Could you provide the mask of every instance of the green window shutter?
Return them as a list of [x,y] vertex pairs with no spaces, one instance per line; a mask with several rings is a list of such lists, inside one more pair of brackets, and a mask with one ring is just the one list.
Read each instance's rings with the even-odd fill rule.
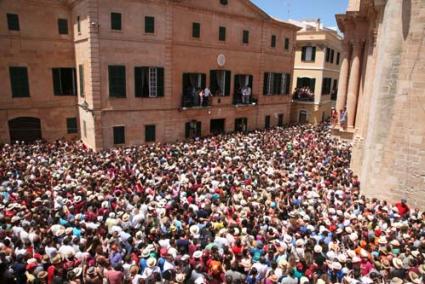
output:
[[145,19],[145,33],[154,33],[155,31],[155,18],[151,16],[146,16]]
[[291,77],[289,73],[287,73],[286,76],[286,81],[285,90],[285,94],[289,94],[290,92]]
[[125,144],[125,127],[123,126],[116,126],[118,127],[113,127],[113,136],[114,144]]
[[303,47],[302,48],[302,61],[305,61],[306,59],[306,55],[307,47],[305,46]]
[[243,42],[244,44],[248,44],[249,42],[249,31],[245,30],[243,32]]
[[312,50],[312,61],[315,61],[316,55],[316,47],[313,47]]
[[58,19],[58,30],[59,34],[68,34],[68,20],[66,19]]
[[10,67],[9,69],[10,77],[12,92],[12,97],[29,97],[30,95],[29,91],[28,72],[26,67]]
[[142,67],[136,67],[134,68],[134,72],[135,80],[134,78],[135,86],[135,97],[142,97],[143,89],[143,72]]
[[19,16],[16,14],[12,14],[8,13],[7,15],[7,19],[8,29],[11,31],[19,31],[20,29],[19,20]]
[[122,28],[122,19],[121,21],[122,16],[121,13],[112,12],[111,15],[111,29],[114,30],[121,30]]
[[146,125],[145,128],[145,142],[155,142],[156,138],[156,126],[154,125]]
[[201,137],[202,129],[202,125],[201,121],[197,121],[196,123],[197,129],[197,134],[196,132],[197,137]]
[[226,96],[230,96],[231,79],[231,71],[225,71],[225,86],[224,95]]
[[285,38],[285,41],[284,46],[285,50],[289,50],[289,38]]
[[297,78],[297,83],[296,88],[299,88],[303,87],[302,84],[302,78]]
[[273,94],[279,94],[281,93],[282,79],[282,74],[280,73],[273,73]]
[[276,35],[272,35],[271,40],[271,47],[274,48],[276,47]]
[[219,88],[217,81],[217,70],[210,70],[210,90],[213,95],[215,95]]
[[61,72],[60,74],[61,69],[59,68],[54,68],[52,69],[53,85],[54,95],[60,95],[62,94],[61,81]]
[[164,68],[160,67],[158,68],[157,69],[157,96],[159,97],[163,97],[164,95]]
[[270,76],[268,72],[266,72],[264,73],[263,90],[263,95],[268,95],[269,93],[269,76]]
[[67,129],[67,133],[69,134],[73,134],[78,133],[77,124],[77,119],[74,117],[70,118],[68,118],[66,119]]
[[206,88],[206,74],[202,73],[201,76],[201,88],[204,89]]
[[79,83],[80,97],[84,97],[84,65],[80,64],[78,67],[79,71]]
[[192,24],[192,37],[195,38],[200,38],[200,23],[193,22],[195,23]]
[[114,66],[109,66],[109,93],[110,97],[125,98],[126,96],[126,77],[125,66],[122,66],[116,65]]
[[222,26],[220,26],[219,29],[219,40],[221,41],[225,41],[226,39],[226,28]]
[[310,79],[310,89],[314,94],[315,90],[315,87],[316,79],[314,78],[315,79]]

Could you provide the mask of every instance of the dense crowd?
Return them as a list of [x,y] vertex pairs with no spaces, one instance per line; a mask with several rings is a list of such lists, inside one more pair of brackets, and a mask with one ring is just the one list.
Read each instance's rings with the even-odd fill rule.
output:
[[174,144],[154,144],[93,152],[79,142],[38,143],[30,145],[17,144],[0,146],[0,283],[133,283],[290,283],[424,283],[425,232],[424,227],[425,214],[418,210],[409,208],[405,201],[394,204],[361,196],[359,179],[349,170],[350,145],[333,138],[325,125],[315,127],[303,126],[230,134]]

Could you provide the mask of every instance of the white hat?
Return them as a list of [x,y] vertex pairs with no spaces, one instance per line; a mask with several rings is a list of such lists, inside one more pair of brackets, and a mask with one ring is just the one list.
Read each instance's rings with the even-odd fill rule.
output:
[[193,253],[193,258],[197,259],[201,258],[203,253],[201,252],[203,251],[198,250]]
[[361,249],[360,252],[360,256],[364,258],[366,258],[370,255],[368,253],[365,249]]
[[147,262],[147,266],[150,268],[154,267],[156,264],[156,259],[152,257],[151,257],[149,258],[148,258]]
[[357,263],[361,262],[361,260],[358,256],[354,256],[352,259],[352,263]]
[[321,253],[322,251],[322,247],[319,245],[315,245],[314,248],[314,252],[317,253]]
[[338,262],[333,262],[331,266],[332,268],[332,269],[336,270],[340,270],[342,269],[342,265]]
[[378,243],[381,244],[387,244],[388,242],[385,236],[381,236],[378,240]]
[[199,231],[200,231],[198,226],[196,225],[192,225],[189,229],[190,232],[193,237],[198,238],[199,236]]
[[341,263],[345,263],[347,260],[347,258],[345,254],[339,254],[338,257],[338,261]]

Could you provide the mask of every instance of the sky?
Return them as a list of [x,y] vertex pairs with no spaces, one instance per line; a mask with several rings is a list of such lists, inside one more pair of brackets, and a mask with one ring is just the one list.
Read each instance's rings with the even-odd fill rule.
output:
[[348,0],[250,0],[270,15],[277,18],[285,20],[290,19],[298,20],[307,19],[315,19],[320,18],[322,23],[327,27],[337,27],[335,18],[335,14],[344,13],[348,5]]

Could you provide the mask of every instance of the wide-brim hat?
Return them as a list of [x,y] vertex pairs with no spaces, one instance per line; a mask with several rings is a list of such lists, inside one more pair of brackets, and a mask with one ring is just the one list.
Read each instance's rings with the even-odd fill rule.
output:
[[403,280],[397,277],[393,277],[395,278],[392,278],[390,284],[403,284]]
[[314,248],[314,252],[317,253],[321,253],[323,249],[322,248],[320,245],[315,245]]
[[417,283],[418,284],[422,283],[422,279],[420,278],[418,274],[413,271],[410,271],[408,274],[409,278],[413,283]]
[[387,239],[383,236],[381,236],[378,241],[379,244],[387,244],[388,243]]
[[58,255],[54,256],[51,262],[53,264],[60,264],[62,262],[62,258],[60,254],[56,254]]
[[124,222],[128,222],[130,218],[129,214],[125,213],[122,217],[122,221]]
[[198,226],[197,225],[194,225],[190,226],[189,230],[192,236],[197,237],[199,236],[199,231],[200,231]]
[[403,263],[401,259],[397,258],[393,258],[392,262],[394,267],[398,269],[401,269],[403,265]]
[[147,266],[150,268],[154,267],[156,264],[156,259],[152,257],[150,257],[147,261]]
[[142,250],[141,255],[142,258],[146,258],[149,257],[150,253],[150,250],[149,250],[145,248],[145,249]]
[[203,254],[202,251],[198,250],[199,251],[195,251],[193,254],[193,258],[197,259],[201,258]]

